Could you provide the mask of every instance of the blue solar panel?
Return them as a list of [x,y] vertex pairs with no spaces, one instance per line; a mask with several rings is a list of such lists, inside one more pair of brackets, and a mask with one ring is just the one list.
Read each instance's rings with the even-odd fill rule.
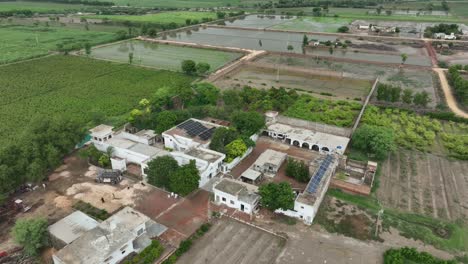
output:
[[329,155],[327,155],[327,156],[322,162],[317,171],[316,171],[308,185],[307,190],[310,193],[314,193],[316,192],[323,177],[328,169],[328,168],[333,161],[333,156]]

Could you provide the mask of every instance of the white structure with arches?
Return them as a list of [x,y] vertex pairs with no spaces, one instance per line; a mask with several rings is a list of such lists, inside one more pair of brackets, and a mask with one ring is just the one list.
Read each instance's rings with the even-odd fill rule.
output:
[[312,130],[288,125],[280,123],[275,123],[270,125],[265,130],[263,133],[273,138],[281,140],[288,144],[303,148],[321,152],[331,152],[341,154],[343,154],[349,142],[349,138],[320,132],[312,131]]

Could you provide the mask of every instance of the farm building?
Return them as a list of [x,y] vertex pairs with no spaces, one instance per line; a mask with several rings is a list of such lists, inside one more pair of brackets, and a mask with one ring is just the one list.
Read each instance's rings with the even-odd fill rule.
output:
[[325,152],[330,152],[343,154],[349,142],[349,138],[315,131],[309,129],[298,127],[294,127],[290,125],[279,123],[270,124],[265,130],[264,134],[276,139],[282,140],[288,144],[316,151]]
[[252,169],[265,174],[271,177],[274,177],[285,160],[287,156],[287,154],[270,149],[268,149],[262,153],[257,159],[252,166]]
[[213,186],[213,190],[215,198],[215,203],[220,204],[224,204],[229,207],[239,210],[248,214],[252,214],[256,209],[259,203],[260,197],[257,193],[259,187],[239,181],[231,179],[225,178]]
[[246,170],[240,176],[242,181],[250,183],[255,183],[260,180],[262,179],[263,173],[260,172],[251,168],[250,168]]
[[328,155],[323,155],[315,160],[312,166],[314,172],[305,190],[296,197],[294,204],[294,209],[285,211],[280,209],[276,210],[277,213],[280,213],[303,220],[305,224],[309,225],[312,224],[313,220],[326,193],[330,184],[332,178],[338,165],[338,161],[336,156],[332,154],[326,154]]
[[[93,263],[100,263],[111,264],[118,263],[127,256],[134,252],[138,253],[148,246],[151,242],[151,238],[158,237],[166,231],[167,227],[153,221],[143,214],[129,207],[126,207],[93,228],[79,234],[77,238],[53,255],[54,264],[70,264]],[[70,225],[65,218],[57,222],[60,224],[53,228],[55,234],[56,233],[67,227],[73,227],[73,224]],[[81,222],[80,218],[76,218]],[[78,225],[83,227],[83,224]]]
[[62,248],[67,245],[71,243],[81,236],[86,232],[96,227],[99,223],[95,220],[84,213],[80,211],[76,211],[72,213],[53,224],[48,227],[48,231],[54,247],[58,248]]
[[457,38],[455,34],[453,33],[450,34],[450,35],[443,33],[435,33],[433,37],[436,39],[454,40]]
[[[170,155],[181,165],[188,164],[191,160],[195,160],[201,178],[200,183],[200,187],[207,183],[212,177],[218,174],[225,156],[225,154],[210,150],[204,147],[209,143],[209,137],[205,140],[207,143],[202,145],[190,143],[183,147],[178,147],[173,151],[169,152],[162,147],[156,145],[156,134],[151,130],[143,130],[135,133],[131,133],[124,130],[113,132],[112,127],[101,125],[91,130],[92,141],[98,150],[105,152],[111,147],[112,151],[111,163],[113,169],[124,171],[127,169],[127,164],[131,163],[139,166],[144,180],[146,180],[145,170],[148,166],[148,162],[160,156]],[[179,143],[183,141],[178,140],[173,142]]]

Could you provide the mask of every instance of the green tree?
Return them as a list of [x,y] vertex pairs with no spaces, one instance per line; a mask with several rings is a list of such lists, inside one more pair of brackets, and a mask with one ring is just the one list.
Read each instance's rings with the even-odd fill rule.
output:
[[431,101],[429,97],[429,95],[426,91],[422,91],[424,92],[415,93],[413,99],[413,103],[419,106],[426,107],[429,102]]
[[233,141],[239,137],[239,135],[236,130],[230,128],[220,127],[218,128],[217,128],[213,134],[209,147],[211,149],[226,154],[225,146]]
[[192,60],[183,60],[181,64],[181,68],[184,73],[189,75],[193,75],[196,71],[196,63]]
[[190,19],[186,19],[185,23],[186,23],[187,26],[191,25],[192,20]]
[[177,122],[177,116],[174,112],[170,111],[163,111],[159,113],[158,113],[156,117],[156,125],[155,132],[159,134],[175,126]]
[[411,104],[413,100],[413,91],[410,89],[405,89],[404,91],[403,89],[402,100],[403,102],[407,104]]
[[399,56],[401,56],[402,64],[404,64],[408,58],[408,55],[405,53],[403,53]]
[[210,70],[211,67],[210,64],[202,62],[200,62],[196,65],[196,69],[197,73],[202,75],[206,73]]
[[289,183],[285,182],[279,183],[271,183],[265,184],[259,187],[259,193],[261,198],[260,201],[260,205],[272,211],[279,209],[286,210],[294,208],[295,195]]
[[302,161],[296,160],[292,158],[288,158],[286,170],[286,174],[287,176],[292,177],[301,182],[308,182],[310,178],[308,166]]
[[303,40],[302,45],[304,47],[308,46],[309,42],[307,35],[304,34],[303,36]]
[[228,163],[230,162],[237,157],[239,157],[243,155],[247,150],[248,148],[242,139],[236,139],[225,146],[226,153],[227,157],[227,161]]
[[91,53],[91,44],[88,42],[87,41],[84,45],[86,55],[89,56]]
[[388,154],[396,149],[396,146],[393,132],[391,128],[384,127],[380,126],[376,126],[364,124],[355,131],[352,137],[352,146],[371,155],[375,155],[377,159],[381,160],[385,159]]
[[216,105],[216,103],[220,94],[220,90],[215,86],[209,83],[203,82],[205,83],[198,83],[193,86],[194,91],[195,89],[195,94],[192,100],[192,104],[197,105]]
[[18,219],[15,224],[12,230],[12,235],[17,243],[18,243],[24,247],[24,252],[29,255],[37,255],[40,249],[49,244],[49,239],[47,233],[47,229],[48,223],[46,219],[40,218],[36,218],[34,219]]
[[109,166],[111,162],[110,159],[110,157],[106,154],[102,154],[99,159],[98,162],[98,163],[100,166],[105,168]]
[[349,32],[349,27],[346,26],[342,26],[340,27],[336,30],[340,33],[345,33]]
[[131,64],[133,63],[133,60],[134,56],[133,52],[130,52],[128,55],[128,63]]
[[161,156],[154,159],[148,162],[148,167],[144,170],[148,178],[148,182],[153,185],[159,187],[169,189],[170,185],[170,180],[171,176],[179,169],[178,163],[172,156],[166,155],[165,156]]
[[238,130],[241,135],[250,136],[254,134],[259,132],[265,125],[265,121],[264,117],[260,113],[252,111],[247,112],[238,112],[234,113],[231,117],[232,125]]
[[293,51],[294,49],[294,47],[292,45],[288,44],[287,47],[288,52],[289,51]]
[[191,160],[190,163],[182,166],[177,170],[174,173],[170,178],[170,190],[183,196],[187,195],[198,188],[200,179],[199,172],[196,166],[195,160]]

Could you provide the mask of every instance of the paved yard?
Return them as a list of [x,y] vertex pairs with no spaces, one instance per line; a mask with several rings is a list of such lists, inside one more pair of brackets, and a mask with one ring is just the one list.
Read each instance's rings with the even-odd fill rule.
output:
[[253,263],[258,264],[268,264],[273,263],[280,253],[284,244],[284,240],[267,232],[261,230],[228,218],[224,218],[216,221],[208,233],[206,233],[203,237],[196,241],[190,250],[180,258],[177,263],[204,264],[249,264]]

